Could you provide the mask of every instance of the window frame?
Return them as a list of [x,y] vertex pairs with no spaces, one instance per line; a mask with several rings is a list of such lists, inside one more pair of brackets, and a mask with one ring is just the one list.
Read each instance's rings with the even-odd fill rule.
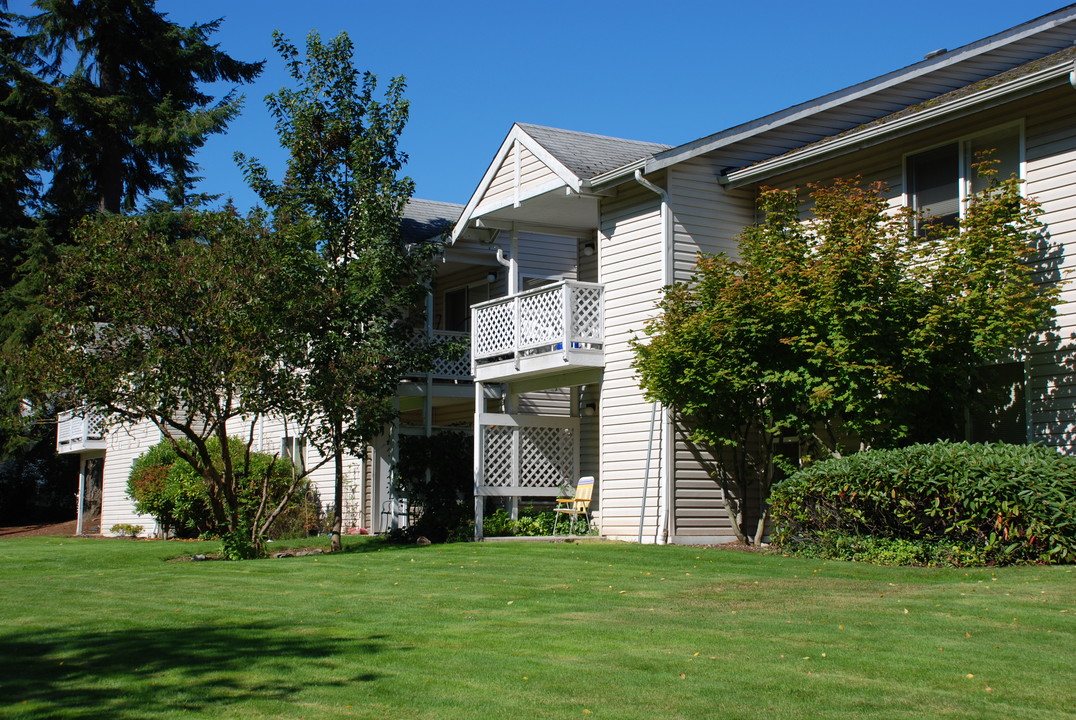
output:
[[[915,156],[953,144],[957,144],[958,166],[958,218],[962,220],[965,216],[974,178],[970,148],[971,143],[978,138],[1004,132],[1011,129],[1016,131],[1018,147],[1018,163],[1017,176],[1022,181],[1026,181],[1026,134],[1025,119],[1021,119],[997,124],[986,129],[964,134],[944,141],[920,147],[913,151],[903,153],[901,159],[902,203],[903,207],[913,207],[913,199],[910,186],[909,160]],[[1025,193],[1025,183],[1021,182],[1021,196]]]
[[[494,284],[486,280],[479,280],[473,282],[465,283],[445,289],[441,294],[442,308],[441,329],[450,332],[471,332],[470,323],[470,310],[471,306],[478,303],[471,302],[472,288],[481,288],[485,290],[486,300],[493,299],[492,289]],[[466,306],[464,324],[464,330],[448,330],[448,298],[450,294],[461,292],[465,293]],[[477,302],[484,302],[483,299]]]

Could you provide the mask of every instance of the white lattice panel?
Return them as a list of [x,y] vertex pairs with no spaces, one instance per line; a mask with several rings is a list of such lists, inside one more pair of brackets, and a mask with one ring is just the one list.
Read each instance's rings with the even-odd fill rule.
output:
[[518,300],[520,309],[519,314],[520,319],[519,348],[526,349],[563,342],[564,330],[563,324],[565,295],[563,286],[522,296]]
[[525,416],[526,423],[520,424],[524,416],[502,416],[511,420],[500,420],[501,416],[487,416],[482,426],[482,488],[498,491],[490,494],[526,496],[540,490],[554,489],[565,483],[574,481],[578,466],[578,420],[559,417]]
[[85,438],[98,440],[104,437],[106,431],[104,417],[100,415],[91,414],[84,416]]
[[514,464],[513,449],[513,439],[514,429],[506,426],[483,427],[484,443],[484,454],[482,466],[485,486],[502,488],[513,486],[513,476],[512,469]]
[[575,450],[572,430],[564,428],[528,427],[519,429],[520,435],[520,486],[551,488],[574,480],[573,475]]
[[432,370],[434,376],[439,378],[462,379],[471,378],[470,345],[470,336],[463,334],[454,334],[449,336],[443,333],[435,333],[435,335],[443,336],[456,342],[464,344],[465,347],[458,356],[447,358],[435,358]]
[[510,299],[506,301],[475,309],[475,319],[473,331],[474,355],[479,358],[501,355],[512,352],[516,344],[515,319],[515,305]]
[[603,339],[603,295],[602,288],[594,287],[572,287],[571,338],[572,342],[601,343]]

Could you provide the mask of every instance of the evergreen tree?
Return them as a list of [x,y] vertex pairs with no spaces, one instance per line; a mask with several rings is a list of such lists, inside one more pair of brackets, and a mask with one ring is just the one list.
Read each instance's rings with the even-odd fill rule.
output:
[[[193,156],[211,134],[221,132],[240,109],[240,98],[233,92],[217,99],[202,90],[205,83],[221,81],[239,84],[249,82],[259,73],[263,64],[237,61],[209,42],[221,21],[180,27],[155,9],[155,0],[36,0],[37,14],[27,17],[0,11],[0,324],[0,457],[13,458],[28,446],[46,441],[49,427],[28,428],[24,402],[30,391],[19,363],[11,361],[40,332],[48,275],[81,219],[97,211],[128,212],[158,191],[166,197],[156,205],[184,205],[195,167]],[[34,410],[47,412],[48,404],[37,402]],[[0,10],[8,10],[6,0],[0,0]]]
[[36,0],[41,13],[25,19],[33,48],[47,62],[45,75],[55,88],[49,131],[53,179],[44,200],[56,214],[80,216],[92,210],[119,212],[132,209],[147,194],[185,182],[194,170],[193,155],[210,134],[221,132],[240,109],[239,99],[233,92],[217,100],[204,91],[201,84],[220,81],[244,83],[255,79],[263,64],[237,61],[208,41],[222,21],[182,27],[155,9],[155,0]]

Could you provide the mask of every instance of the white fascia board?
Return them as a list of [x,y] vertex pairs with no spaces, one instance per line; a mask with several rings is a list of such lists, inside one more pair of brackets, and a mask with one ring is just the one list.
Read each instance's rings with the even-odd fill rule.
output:
[[878,144],[887,140],[917,131],[923,127],[1009,101],[1042,90],[1038,86],[1051,80],[1066,82],[1071,63],[1066,63],[989,88],[935,107],[927,108],[876,126],[869,126],[829,142],[820,142],[803,150],[773,158],[728,174],[728,189],[734,189],[821,161]]
[[1072,5],[1040,19],[954,50],[937,57],[920,62],[813,100],[677,147],[659,154],[646,164],[644,172],[648,174],[765,132],[786,125],[905,82],[931,73],[1066,23],[1076,20],[1076,5]]
[[[582,181],[555,158],[517,124],[514,124],[470,199],[453,229],[448,242],[452,244],[463,234],[472,220],[479,215],[506,206],[502,204],[495,206],[482,206],[482,199],[514,145],[518,143],[526,148],[551,170],[563,183],[577,192],[581,189]],[[517,199],[522,200],[539,193],[534,193]],[[541,191],[546,193],[551,187]],[[555,183],[558,188],[562,183]]]

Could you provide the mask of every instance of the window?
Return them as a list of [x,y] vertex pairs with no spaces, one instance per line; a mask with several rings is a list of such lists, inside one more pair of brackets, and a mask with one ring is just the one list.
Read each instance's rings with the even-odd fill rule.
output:
[[927,218],[945,225],[955,225],[970,195],[987,187],[989,180],[979,176],[975,166],[981,153],[989,150],[991,160],[996,161],[992,166],[1001,178],[1021,174],[1021,135],[1019,126],[1009,126],[907,156],[906,171],[907,204]]
[[444,294],[444,330],[453,331],[470,331],[470,306],[490,299],[489,283],[479,283],[447,291]]
[[285,436],[281,439],[281,457],[292,461],[295,468],[300,473],[305,472],[306,466],[306,446],[305,439],[299,437]]

